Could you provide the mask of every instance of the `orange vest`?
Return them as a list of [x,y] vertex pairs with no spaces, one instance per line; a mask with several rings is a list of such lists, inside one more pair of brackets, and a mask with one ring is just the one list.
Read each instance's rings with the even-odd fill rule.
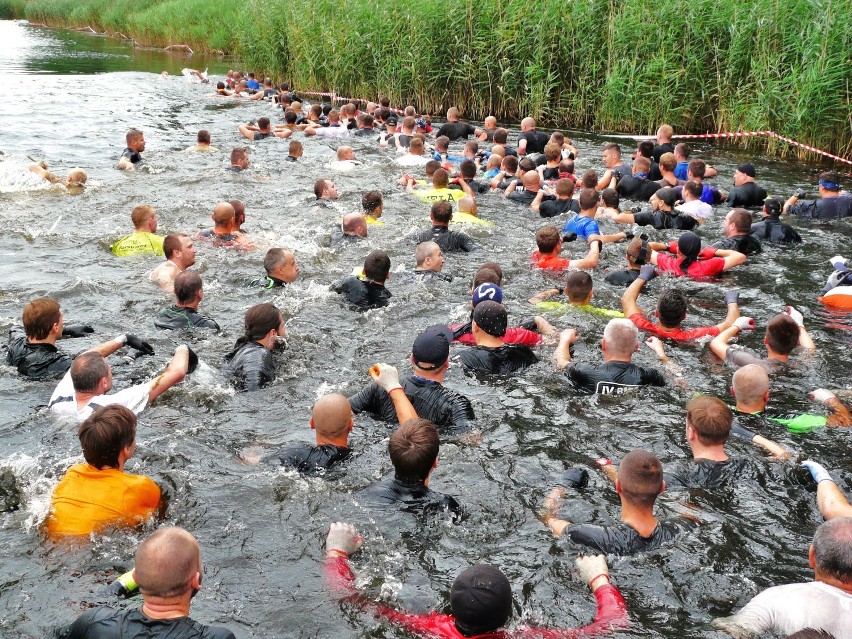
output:
[[54,490],[52,496],[51,511],[47,523],[48,535],[55,537],[65,535],[86,535],[111,525],[138,525],[158,509],[161,495],[159,487],[148,477],[126,473],[114,468],[98,469],[86,463],[71,466]]

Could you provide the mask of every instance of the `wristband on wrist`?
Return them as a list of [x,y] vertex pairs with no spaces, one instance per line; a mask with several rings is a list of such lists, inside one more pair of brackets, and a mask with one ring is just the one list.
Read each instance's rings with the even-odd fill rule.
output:
[[114,341],[117,341],[122,343],[123,345],[127,343],[127,335],[125,334],[120,334],[114,338]]
[[563,295],[564,293],[564,288],[556,287],[555,288],[559,295]]
[[606,573],[601,573],[589,581],[589,586],[592,587],[592,586],[595,582],[596,581],[602,577],[606,578],[607,582],[607,584],[611,584],[611,580],[608,574]]
[[326,551],[326,557],[337,557],[348,558],[348,555],[345,551],[337,549],[330,549]]
[[602,468],[608,466],[612,465],[612,461],[608,458],[606,457],[602,457],[595,460],[596,464]]
[[401,386],[397,386],[385,391],[389,394],[392,392],[399,390],[400,391],[404,391],[404,390]]

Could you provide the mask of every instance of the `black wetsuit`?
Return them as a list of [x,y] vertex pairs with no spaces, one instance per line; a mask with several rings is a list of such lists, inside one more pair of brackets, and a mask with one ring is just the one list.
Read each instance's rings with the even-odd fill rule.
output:
[[634,214],[634,223],[640,226],[651,226],[658,230],[664,229],[687,230],[693,229],[699,224],[697,220],[691,216],[686,214],[681,214],[657,210],[658,211],[643,211]]
[[674,145],[671,143],[662,143],[655,146],[652,153],[654,162],[659,163],[661,156],[665,153],[671,152],[672,154],[674,151]]
[[611,361],[600,365],[591,365],[583,363],[574,364],[565,370],[565,374],[575,388],[592,394],[615,395],[647,385],[660,386],[665,386],[665,377],[655,369],[638,366],[630,362]]
[[[464,433],[472,429],[475,413],[469,400],[462,395],[443,386],[439,383],[412,375],[400,378],[400,383],[406,395],[411,402],[418,416],[431,422],[438,428],[442,435]],[[397,416],[393,402],[387,393],[372,382],[348,400],[354,413],[368,412],[384,422],[397,423]]]
[[638,178],[633,175],[629,175],[620,179],[617,184],[616,190],[620,197],[632,200],[647,201],[659,190],[659,185],[647,178]]
[[413,273],[418,281],[422,282],[439,281],[452,282],[453,276],[449,274],[426,269],[415,269]]
[[122,154],[120,158],[127,158],[133,165],[142,161],[140,153],[133,151],[127,147]]
[[528,346],[520,344],[505,344],[499,347],[474,346],[464,349],[460,354],[459,359],[466,372],[471,372],[491,374],[511,374],[525,369],[538,362],[538,358]]
[[740,186],[732,188],[727,197],[726,203],[733,208],[739,207],[744,208],[748,208],[762,206],[767,198],[767,191],[753,182],[747,182]]
[[729,485],[740,477],[752,464],[751,460],[744,458],[731,458],[720,462],[708,459],[694,459],[686,461],[677,462],[664,469],[664,478],[666,485],[666,490],[672,490],[696,488],[717,488]]
[[256,341],[247,341],[224,356],[224,371],[226,375],[234,377],[237,385],[249,391],[258,390],[275,379],[276,365],[272,352]]
[[218,626],[206,626],[188,617],[158,620],[149,618],[138,608],[118,610],[107,607],[98,607],[85,612],[70,625],[59,631],[55,636],[59,639],[235,639],[235,635],[226,628]]
[[779,360],[766,357],[760,357],[746,349],[739,347],[729,347],[726,353],[725,359],[725,363],[734,368],[739,368],[747,365],[754,364],[761,366],[769,373],[773,373],[783,366],[783,362]]
[[554,217],[562,214],[571,212],[576,213],[580,213],[579,200],[571,199],[549,199],[545,198],[540,204],[539,209],[539,213],[542,218]]
[[350,448],[330,444],[320,445],[301,444],[284,448],[264,456],[261,460],[266,463],[277,462],[285,467],[292,468],[304,474],[315,474],[332,469],[336,465],[346,460],[352,452]]
[[413,240],[417,243],[432,241],[436,242],[444,252],[469,252],[474,251],[478,248],[468,235],[462,232],[449,230],[447,226],[434,226],[430,229],[426,229],[413,236]]
[[257,141],[262,140],[273,136],[272,132],[266,132],[254,131],[252,140]]
[[648,537],[643,537],[633,528],[624,522],[620,522],[612,526],[601,526],[589,524],[571,524],[564,531],[564,536],[573,542],[606,554],[629,555],[656,549],[673,540],[679,535],[695,526],[695,522],[678,517],[661,521]]
[[154,323],[157,328],[167,330],[178,330],[196,328],[202,328],[216,330],[220,330],[220,326],[213,320],[201,315],[189,308],[173,305],[162,310],[155,319]]
[[454,521],[458,521],[462,513],[461,507],[452,496],[444,495],[431,490],[421,482],[407,482],[394,478],[373,484],[359,491],[356,495],[364,501],[372,505],[384,507],[398,505],[405,511],[421,513],[429,515],[450,512]]
[[789,207],[788,213],[802,217],[824,220],[836,219],[848,217],[852,216],[852,195],[823,198],[816,200],[800,200]]
[[24,331],[17,327],[13,327],[10,331],[6,357],[6,363],[11,366],[16,367],[20,375],[36,380],[56,379],[65,374],[71,366],[73,358],[65,352],[58,349],[55,345],[45,343],[29,344]]
[[535,153],[544,153],[544,148],[550,140],[550,135],[536,129],[533,129],[519,133],[517,141],[525,140],[527,141],[525,152],[527,155]]
[[632,168],[623,163],[609,169],[617,179],[617,183],[624,179],[628,177],[632,177]]
[[[515,203],[525,206],[530,206],[539,193],[523,189],[517,188],[507,195],[507,199]],[[554,199],[553,196],[545,195],[544,194],[543,199]]]
[[756,254],[762,252],[762,248],[758,239],[749,234],[744,234],[724,238],[711,245],[718,249],[731,249],[746,255]]
[[371,309],[387,306],[392,295],[385,286],[371,281],[365,281],[353,275],[351,275],[331,285],[330,290],[343,295],[353,310],[364,311]]
[[286,286],[287,283],[277,278],[268,275],[253,280],[247,285],[250,287],[259,287],[265,290],[268,289],[272,289]]
[[639,274],[639,269],[625,269],[623,270],[614,271],[605,276],[605,282],[611,284],[624,286],[628,286],[636,280]]
[[802,239],[796,230],[789,225],[782,222],[777,217],[765,217],[762,221],[752,224],[749,234],[761,241],[766,241],[777,244],[789,244],[802,242]]
[[475,133],[475,127],[469,123],[456,121],[457,122],[447,122],[442,125],[437,132],[436,137],[447,136],[451,142],[460,139],[467,139]]
[[541,173],[541,178],[546,181],[553,181],[559,179],[559,167],[546,167]]

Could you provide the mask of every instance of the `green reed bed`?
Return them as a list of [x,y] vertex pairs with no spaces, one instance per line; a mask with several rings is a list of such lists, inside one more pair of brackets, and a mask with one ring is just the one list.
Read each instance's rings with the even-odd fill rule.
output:
[[387,94],[396,105],[414,104],[423,111],[440,113],[457,104],[470,119],[493,114],[506,121],[533,114],[543,125],[588,130],[651,133],[664,120],[683,132],[770,130],[844,156],[852,155],[852,0],[692,0],[476,0],[424,0],[406,5],[376,3],[371,0],[173,0],[167,1],[81,0],[0,0],[0,10],[53,24],[91,24],[96,28],[121,31],[153,45],[186,43],[194,48],[221,49],[241,56],[247,66],[307,89],[330,90],[357,98]]

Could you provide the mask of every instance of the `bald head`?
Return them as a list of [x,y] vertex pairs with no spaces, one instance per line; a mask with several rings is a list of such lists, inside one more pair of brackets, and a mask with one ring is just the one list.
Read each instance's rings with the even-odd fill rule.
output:
[[540,176],[538,171],[528,171],[523,175],[522,180],[523,187],[527,190],[537,190],[540,185]]
[[461,212],[468,213],[473,215],[477,215],[477,203],[474,197],[469,195],[465,195],[457,201],[458,211]]
[[359,213],[351,213],[344,216],[342,226],[344,234],[348,236],[363,237],[367,237],[367,223],[364,215]]
[[351,160],[355,160],[355,154],[353,148],[350,146],[340,146],[337,151],[337,159],[340,161]]
[[348,428],[352,423],[352,411],[348,399],[342,394],[333,393],[322,396],[314,405],[311,414],[311,424],[316,430],[318,435],[327,438],[336,438],[346,433]]
[[217,227],[230,227],[234,220],[235,216],[235,208],[228,202],[222,202],[217,204],[213,211],[212,219]]
[[746,405],[763,404],[765,397],[769,390],[769,376],[764,368],[756,364],[750,364],[737,370],[733,375],[732,384],[734,394],[738,405]]
[[527,117],[522,120],[521,125],[522,131],[530,130],[536,127],[536,121],[531,117]]
[[201,571],[201,555],[199,546],[194,536],[182,528],[171,527],[158,530],[141,543],[136,554],[134,576],[144,597],[155,597],[164,598],[180,596],[191,591],[193,578]]

